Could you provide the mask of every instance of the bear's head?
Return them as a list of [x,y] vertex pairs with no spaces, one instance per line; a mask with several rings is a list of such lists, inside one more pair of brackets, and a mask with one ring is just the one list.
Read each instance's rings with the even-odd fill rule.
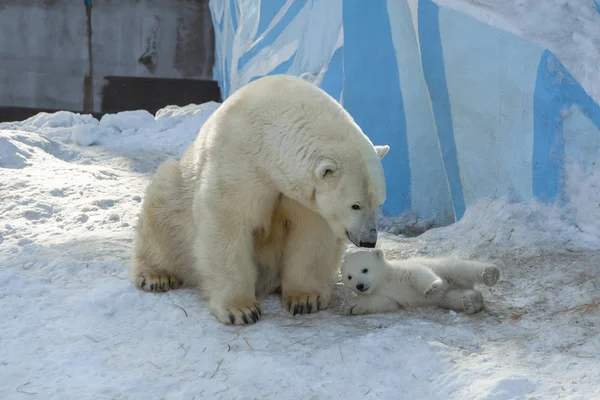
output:
[[390,147],[386,146],[372,146],[371,154],[345,153],[319,159],[314,170],[316,181],[313,194],[316,211],[327,220],[331,229],[338,238],[350,240],[356,247],[374,248],[377,242],[378,230],[378,211],[386,198],[385,178],[380,160],[386,155]]
[[383,278],[384,280],[385,262],[384,255],[381,249],[358,251],[354,253],[350,254],[345,257],[341,268],[342,280],[345,286],[357,293],[363,293],[367,294],[376,291]]

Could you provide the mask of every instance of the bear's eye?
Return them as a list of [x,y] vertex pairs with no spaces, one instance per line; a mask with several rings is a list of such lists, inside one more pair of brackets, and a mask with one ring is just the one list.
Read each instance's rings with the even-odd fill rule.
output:
[[354,204],[353,206],[352,204],[352,209],[355,210],[359,210],[361,209],[360,205],[356,204]]
[[363,275],[364,274],[368,273],[368,269],[366,268],[362,270]]
[[348,275],[348,280],[352,280],[352,276],[350,275]]

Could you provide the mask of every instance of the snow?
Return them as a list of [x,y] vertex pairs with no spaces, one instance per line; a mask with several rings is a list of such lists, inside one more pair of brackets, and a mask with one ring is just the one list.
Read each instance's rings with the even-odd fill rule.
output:
[[[284,312],[276,295],[262,301],[264,317],[257,325],[245,327],[224,326],[216,322],[191,288],[153,295],[136,289],[127,279],[134,227],[146,186],[159,163],[169,157],[179,158],[217,103],[181,107],[169,106],[153,116],[144,111],[125,112],[97,119],[72,113],[39,114],[25,121],[0,124],[0,269],[2,316],[0,334],[0,399],[162,398],[177,399],[329,398],[334,399],[404,398],[427,399],[599,398],[600,394],[600,336],[597,329],[600,323],[600,194],[598,169],[590,165],[570,164],[566,171],[568,204],[515,203],[505,198],[477,202],[455,225],[431,229],[414,238],[382,232],[380,242],[388,257],[448,254],[496,261],[503,271],[497,287],[480,287],[487,304],[482,312],[471,316],[435,308],[407,310],[399,313],[346,317],[336,311],[346,291],[337,284],[331,309],[311,315],[294,317]],[[429,223],[406,215],[403,219],[383,219],[382,229],[399,232],[412,226],[425,231]]]

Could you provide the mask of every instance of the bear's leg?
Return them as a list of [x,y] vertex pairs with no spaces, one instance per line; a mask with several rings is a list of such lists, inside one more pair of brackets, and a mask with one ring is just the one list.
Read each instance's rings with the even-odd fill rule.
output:
[[245,325],[257,322],[261,316],[261,310],[255,294],[255,283],[257,276],[257,269],[253,260],[253,236],[244,223],[234,218],[214,218],[207,215],[200,228],[199,242],[196,247],[198,263],[197,267],[201,272],[201,281],[203,293],[208,297],[208,308],[217,320],[225,324]]
[[408,271],[411,277],[410,281],[413,286],[426,297],[432,296],[440,292],[444,284],[443,280],[428,267],[424,265],[416,264],[409,267]]
[[[327,308],[331,298],[331,290],[327,282],[318,280],[312,273],[315,268],[314,266],[317,261],[305,253],[303,255],[299,253],[289,254],[283,260],[282,282],[281,286],[282,290],[282,301],[284,308],[295,316],[297,314],[309,314]],[[308,249],[300,249],[296,248],[297,251],[304,251]]]
[[450,309],[459,312],[464,312],[468,314],[473,314],[479,311],[483,308],[483,297],[480,291],[472,289],[453,289],[448,291],[438,304],[439,307]]
[[185,196],[182,196],[181,188],[179,163],[174,160],[167,160],[159,166],[151,182],[146,189],[145,196],[135,234],[133,257],[130,269],[130,279],[139,289],[152,292],[163,292],[180,287],[183,283],[182,279],[194,283],[188,267],[193,264],[184,232],[189,231],[191,226],[189,215],[183,211],[188,209]]
[[358,315],[378,313],[383,313],[395,311],[401,309],[400,304],[394,300],[380,295],[373,294],[371,295],[359,295],[346,304],[341,307],[342,314],[351,315]]
[[294,218],[289,231],[282,261],[282,274],[281,278],[282,296],[282,302],[285,309],[294,315],[317,312],[328,307],[331,297],[331,290],[330,286],[339,267],[344,243],[333,236],[325,220],[308,210],[301,212],[301,217]]
[[439,275],[455,284],[457,286],[465,288],[469,288],[478,283],[488,286],[494,286],[498,281],[500,276],[500,272],[497,266],[493,264],[479,261],[454,259],[442,259],[434,269]]

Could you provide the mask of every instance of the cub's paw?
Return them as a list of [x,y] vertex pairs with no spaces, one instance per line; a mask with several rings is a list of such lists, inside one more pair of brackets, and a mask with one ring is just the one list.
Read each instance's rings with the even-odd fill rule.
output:
[[443,280],[439,278],[435,280],[428,286],[427,287],[423,293],[425,297],[429,297],[439,293],[442,288],[443,284]]
[[366,313],[366,311],[362,304],[359,302],[346,302],[340,306],[340,310],[341,314],[346,315],[362,315]]
[[176,289],[183,285],[183,281],[173,275],[165,274],[160,274],[156,275],[139,275],[135,281],[136,287],[145,291],[152,292],[164,292],[168,291],[172,289]]
[[482,279],[485,285],[489,286],[493,286],[498,282],[500,275],[499,269],[496,267],[487,267],[483,269],[482,274]]
[[483,307],[483,297],[481,293],[473,291],[475,292],[470,292],[464,295],[462,301],[464,312],[468,314],[473,314],[479,312]]
[[291,295],[287,294],[282,296],[283,305],[286,310],[294,315],[301,314],[309,314],[326,308],[329,302],[318,293],[311,293],[309,294],[297,294]]
[[240,304],[239,306],[227,307],[212,307],[211,312],[220,323],[231,325],[248,325],[256,323],[263,316],[258,301],[246,304]]

